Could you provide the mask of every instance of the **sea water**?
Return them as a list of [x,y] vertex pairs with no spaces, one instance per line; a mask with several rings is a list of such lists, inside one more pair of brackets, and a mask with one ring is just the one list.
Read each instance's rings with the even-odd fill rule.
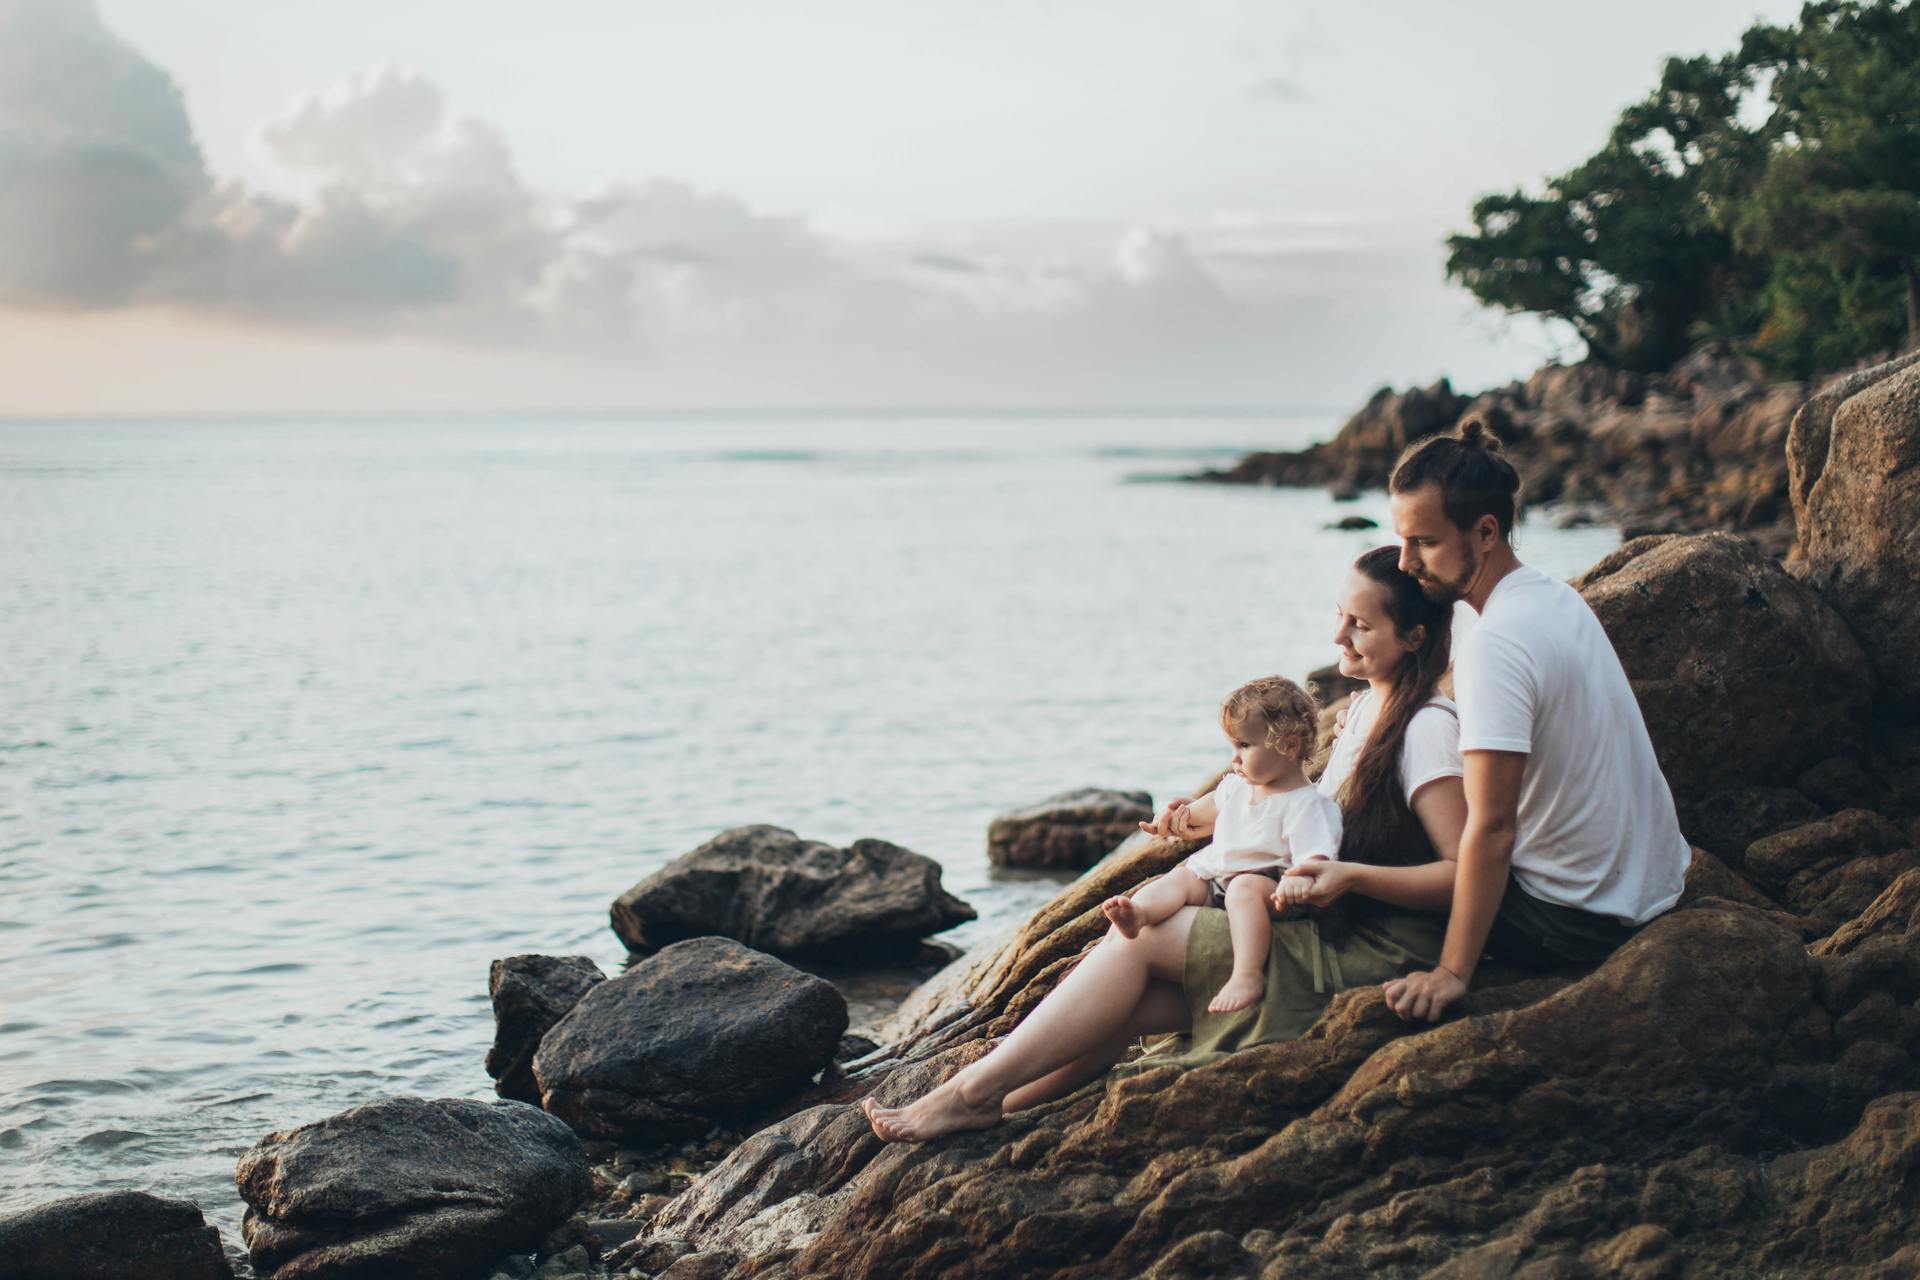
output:
[[[832,843],[877,836],[932,856],[981,919],[948,935],[961,946],[1001,931],[1059,890],[1060,878],[993,872],[983,834],[993,814],[1081,785],[1184,793],[1226,760],[1215,706],[1241,680],[1331,662],[1334,594],[1349,561],[1386,534],[1326,527],[1350,514],[1387,521],[1383,494],[1339,505],[1320,492],[1165,483],[1256,448],[1295,448],[1332,433],[1338,414],[1305,410],[1222,414],[808,414],[0,423],[0,1210],[83,1191],[130,1187],[192,1198],[235,1239],[234,1160],[261,1135],[393,1093],[487,1096],[488,962],[518,952],[588,954],[611,972],[624,955],[606,920],[612,897],[726,827],[765,821]],[[1522,555],[1564,577],[1616,545],[1616,532],[1528,523]]]

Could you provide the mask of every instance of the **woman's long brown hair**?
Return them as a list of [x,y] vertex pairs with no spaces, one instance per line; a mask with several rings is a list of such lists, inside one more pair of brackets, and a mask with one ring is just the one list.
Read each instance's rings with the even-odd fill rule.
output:
[[1450,663],[1452,606],[1436,604],[1425,596],[1416,580],[1398,569],[1398,547],[1384,546],[1366,552],[1354,562],[1355,570],[1382,587],[1387,615],[1401,638],[1409,637],[1416,627],[1425,630],[1419,644],[1406,654],[1395,674],[1392,689],[1376,716],[1372,731],[1339,797],[1351,834],[1363,837],[1354,842],[1363,848],[1370,843],[1357,828],[1371,827],[1370,817],[1383,817],[1382,800],[1390,807],[1405,807],[1402,795],[1382,793],[1382,788],[1403,786],[1398,762],[1411,719],[1433,696]]

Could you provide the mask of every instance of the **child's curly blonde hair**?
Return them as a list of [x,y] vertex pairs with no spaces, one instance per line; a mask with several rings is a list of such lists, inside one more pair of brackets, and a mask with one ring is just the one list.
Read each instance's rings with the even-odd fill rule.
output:
[[1270,676],[1247,682],[1228,695],[1221,705],[1221,724],[1230,735],[1243,725],[1251,730],[1256,719],[1264,728],[1263,745],[1303,760],[1313,753],[1319,735],[1318,707],[1311,695],[1293,681],[1281,676]]

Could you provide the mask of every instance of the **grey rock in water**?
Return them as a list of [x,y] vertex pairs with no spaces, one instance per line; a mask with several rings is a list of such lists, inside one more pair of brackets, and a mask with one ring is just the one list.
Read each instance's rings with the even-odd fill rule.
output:
[[589,992],[544,1038],[533,1062],[546,1109],[589,1137],[642,1142],[705,1132],[717,1120],[794,1093],[828,1065],[849,1022],[845,1002],[832,984],[727,939],[700,938],[673,945]]
[[607,977],[590,958],[579,956],[518,955],[491,962],[489,992],[496,1021],[496,1037],[484,1063],[499,1095],[539,1105],[539,1090],[531,1070],[532,1058],[542,1037],[592,988]]
[[987,856],[994,865],[1014,867],[1083,869],[1095,864],[1138,831],[1137,822],[1152,819],[1155,809],[1147,792],[1086,788],[1057,794],[1035,804],[995,817],[987,828]]
[[827,956],[909,948],[924,937],[977,918],[971,906],[943,890],[938,862],[882,840],[862,839],[842,849],[766,824],[727,830],[626,891],[611,907],[612,929],[635,951],[653,950],[694,937],[721,936],[767,952],[792,956]]
[[129,1190],[77,1195],[0,1216],[0,1276],[37,1280],[103,1280],[110,1277],[137,1277],[141,1280],[231,1280],[233,1274],[216,1229],[206,1223],[200,1209],[190,1202]]
[[476,1272],[506,1252],[529,1247],[570,1213],[588,1189],[590,1175],[579,1140],[563,1122],[521,1103],[399,1097],[358,1106],[318,1122],[263,1137],[238,1163],[235,1182],[248,1205],[242,1232],[256,1269],[282,1280],[406,1275],[424,1280],[453,1280]]

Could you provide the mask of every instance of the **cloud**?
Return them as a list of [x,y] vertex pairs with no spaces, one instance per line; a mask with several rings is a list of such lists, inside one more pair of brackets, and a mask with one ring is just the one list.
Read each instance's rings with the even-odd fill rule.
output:
[[65,0],[0,0],[0,302],[86,309],[129,301],[145,269],[149,239],[176,227],[211,186],[178,93],[170,78],[102,26],[91,4]]
[[[86,312],[149,306],[315,334],[442,341],[484,350],[588,362],[661,394],[722,400],[967,398],[997,400],[1243,399],[1303,393],[1274,373],[1274,352],[1285,352],[1320,381],[1378,361],[1363,347],[1380,328],[1379,293],[1407,285],[1406,244],[1363,227],[1289,224],[1256,217],[1185,226],[1109,226],[881,245],[831,240],[798,218],[760,213],[730,196],[663,179],[626,183],[578,200],[531,189],[497,128],[454,111],[433,82],[400,66],[374,66],[300,99],[256,131],[255,147],[303,195],[282,199],[221,181],[207,169],[173,80],[106,29],[90,0],[0,0],[0,306]],[[1418,264],[1418,299],[1394,298],[1398,313],[1434,315],[1431,241]],[[1378,287],[1342,289],[1369,271]]]

